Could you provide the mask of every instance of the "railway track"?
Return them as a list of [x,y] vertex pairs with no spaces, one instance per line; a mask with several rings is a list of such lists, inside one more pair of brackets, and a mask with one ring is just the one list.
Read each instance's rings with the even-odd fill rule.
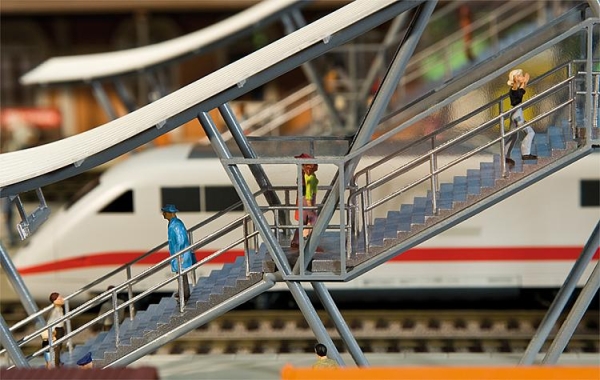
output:
[[[452,310],[362,310],[358,311],[343,311],[342,314],[364,353],[441,352],[500,353],[523,352],[544,316],[546,311]],[[307,353],[312,351],[316,339],[300,311],[278,310],[274,311],[232,311],[160,348],[156,354],[279,353]],[[586,313],[565,350],[572,353],[600,353],[600,312],[593,310]],[[319,315],[339,349],[344,351],[344,345],[327,313],[320,311]],[[24,312],[3,307],[3,316],[9,326],[24,317]],[[73,328],[80,326],[95,316],[83,314],[73,321]],[[73,344],[82,343],[98,332],[89,331],[76,337]],[[555,327],[542,351],[547,349],[563,320],[562,318]],[[24,351],[30,352],[40,347],[35,339]],[[24,330],[17,332],[17,337],[25,335],[28,331]]]

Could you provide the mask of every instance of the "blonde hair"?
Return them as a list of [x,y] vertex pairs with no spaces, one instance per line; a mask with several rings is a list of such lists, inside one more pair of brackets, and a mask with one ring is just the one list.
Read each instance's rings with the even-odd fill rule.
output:
[[514,82],[513,80],[514,76],[519,76],[523,75],[523,70],[521,69],[514,69],[516,70],[512,70],[509,74],[509,79],[507,82],[508,86],[513,86]]

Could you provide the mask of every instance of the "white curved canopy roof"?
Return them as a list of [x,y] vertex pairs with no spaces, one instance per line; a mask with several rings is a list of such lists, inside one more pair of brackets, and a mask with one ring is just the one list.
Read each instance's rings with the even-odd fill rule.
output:
[[[248,78],[267,69],[315,44],[328,41],[330,36],[396,2],[398,0],[356,0],[342,8],[288,35],[241,59],[141,108],[89,131],[51,143],[23,150],[0,154],[0,188],[37,177],[71,165],[77,165],[88,157],[108,149],[148,129],[155,128],[169,118],[182,112],[216,95],[229,88],[244,82]],[[406,3],[417,4],[421,0],[405,0]]]
[[117,75],[140,70],[190,53],[251,26],[269,16],[285,9],[300,0],[266,0],[237,14],[222,21],[192,33],[163,42],[131,49],[102,53],[51,58],[41,64],[21,77],[20,82],[24,85],[45,84],[80,81],[89,81],[93,79]]

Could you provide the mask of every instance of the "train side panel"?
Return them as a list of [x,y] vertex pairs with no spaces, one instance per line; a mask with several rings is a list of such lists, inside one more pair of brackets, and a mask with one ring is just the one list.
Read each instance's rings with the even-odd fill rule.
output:
[[[595,155],[579,161],[482,212],[348,283],[327,284],[332,289],[523,288],[553,288],[561,285],[598,220],[599,206],[582,207],[581,179],[599,180],[600,167],[599,158]],[[47,298],[49,282],[60,284],[61,292],[70,293],[160,244],[166,240],[166,223],[159,211],[163,203],[180,203],[180,194],[198,194],[198,211],[188,211],[196,207],[194,202],[177,215],[190,227],[207,218],[216,211],[206,212],[212,202],[210,196],[224,197],[235,193],[221,163],[216,159],[188,159],[184,147],[174,147],[141,154],[110,169],[101,178],[100,184],[71,206],[57,211],[17,254],[15,262],[34,296],[39,299]],[[294,165],[280,166],[266,170],[277,184],[295,184],[296,169]],[[242,253],[242,246],[236,250],[198,269],[198,276],[204,276]],[[134,275],[168,257],[166,248],[134,267]],[[228,244],[232,237],[223,238],[196,252],[199,259]],[[172,276],[169,268],[164,268],[153,278],[136,286],[138,291]],[[318,172],[321,185],[329,184],[336,167],[323,165]],[[213,227],[194,232],[193,240],[197,240],[213,231]],[[380,195],[395,191],[397,184],[391,183],[378,190]],[[413,199],[410,193],[386,208],[390,209]],[[234,213],[218,222],[223,226],[242,214]],[[95,291],[103,291],[110,282],[96,286]],[[465,167],[455,167],[454,173],[464,173]],[[250,179],[249,185],[253,191],[258,188]],[[285,285],[279,283],[274,289],[286,289]],[[111,282],[124,281],[124,276]]]

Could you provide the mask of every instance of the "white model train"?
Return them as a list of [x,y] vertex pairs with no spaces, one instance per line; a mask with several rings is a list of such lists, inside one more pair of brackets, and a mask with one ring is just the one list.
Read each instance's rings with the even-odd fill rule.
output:
[[[575,163],[350,282],[330,284],[331,290],[384,289],[554,289],[561,285],[599,218],[598,191],[600,163],[596,154]],[[14,257],[15,264],[35,299],[47,299],[48,292],[56,290],[68,295],[121,265],[130,261],[166,240],[166,223],[159,211],[164,203],[175,203],[181,211],[178,216],[190,227],[239,199],[219,160],[215,158],[196,158],[192,145],[177,145],[138,153],[110,168],[102,174],[97,182],[71,202],[52,214],[50,218]],[[294,165],[274,176],[288,185],[295,183],[296,170]],[[197,274],[201,277],[236,255],[228,255],[225,259],[201,267]],[[195,253],[200,258],[225,245],[223,241],[217,241]],[[168,256],[166,250],[136,267],[138,272]],[[327,183],[334,170],[321,167],[318,174],[322,184]],[[98,292],[107,288],[104,284],[92,290]],[[136,291],[151,284],[139,283]],[[163,275],[172,276],[166,268]]]

